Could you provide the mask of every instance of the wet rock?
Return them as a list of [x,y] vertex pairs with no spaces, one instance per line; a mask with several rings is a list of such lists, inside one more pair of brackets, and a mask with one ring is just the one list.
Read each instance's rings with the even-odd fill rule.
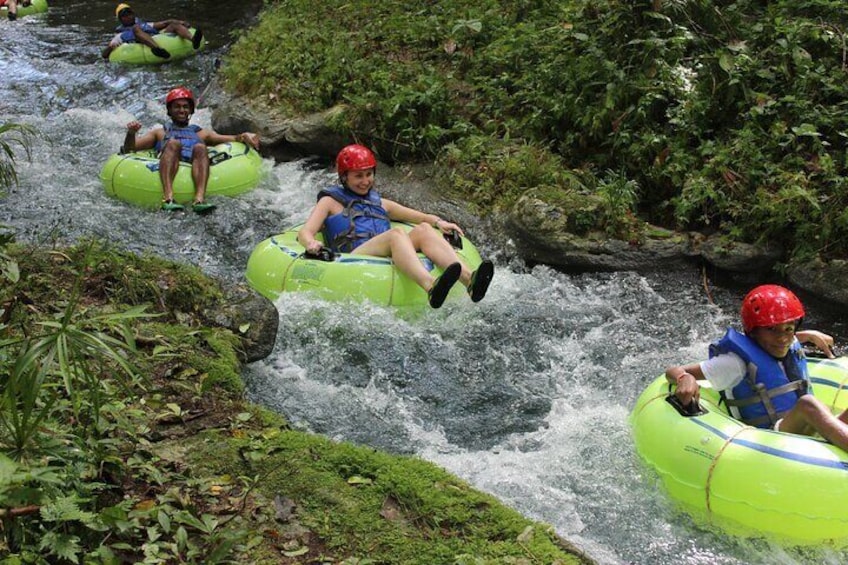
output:
[[717,268],[728,271],[740,273],[767,273],[771,271],[783,255],[784,250],[780,245],[772,244],[757,245],[733,241],[725,235],[716,234],[697,240],[695,247],[705,261]]
[[811,261],[791,266],[787,272],[787,277],[790,283],[817,296],[848,307],[848,287],[845,283],[848,279],[848,261],[842,260],[834,260],[825,262],[818,258]]
[[562,209],[530,194],[520,199],[506,219],[505,224],[519,254],[528,261],[572,269],[609,271],[624,270],[644,271],[666,266],[671,262],[681,262],[693,256],[687,235],[656,229],[643,242],[633,243],[615,239],[598,232],[585,236],[579,236],[569,232],[568,214]]
[[212,128],[222,133],[234,134],[246,131],[258,132],[261,139],[261,152],[282,161],[291,160],[314,155],[334,155],[349,139],[333,129],[329,124],[344,111],[344,106],[337,106],[322,112],[304,116],[287,117],[279,115],[275,110],[261,101],[226,93],[220,89],[217,83],[212,83],[206,104],[212,108]]
[[241,338],[242,346],[239,354],[241,362],[247,363],[263,359],[271,353],[275,344],[280,315],[273,303],[253,290],[242,285],[233,285],[224,288],[225,300],[216,309],[203,312],[205,322],[227,328]]

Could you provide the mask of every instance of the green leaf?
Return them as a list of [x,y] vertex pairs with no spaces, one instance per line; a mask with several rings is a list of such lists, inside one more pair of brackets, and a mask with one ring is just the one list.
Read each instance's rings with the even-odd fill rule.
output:
[[171,529],[171,522],[170,517],[166,512],[160,511],[157,517],[158,521],[164,532],[169,533]]
[[176,542],[179,550],[182,551],[187,547],[188,543],[188,535],[186,529],[181,525],[177,530],[175,537]]
[[719,66],[726,72],[730,73],[733,69],[735,65],[735,61],[733,55],[727,52],[723,52],[719,57]]
[[13,283],[17,283],[20,279],[20,275],[19,266],[17,262],[13,261],[6,261],[3,265],[3,274],[9,281]]
[[240,333],[244,334],[248,331],[250,327],[250,323],[247,323],[240,325],[238,329]]
[[70,536],[53,532],[47,532],[41,540],[39,547],[42,551],[46,550],[49,554],[74,563],[79,563],[78,555],[80,551],[79,538],[75,536]]
[[793,132],[796,136],[803,137],[820,137],[821,135],[818,131],[815,125],[808,123],[803,123],[798,126],[791,128]]

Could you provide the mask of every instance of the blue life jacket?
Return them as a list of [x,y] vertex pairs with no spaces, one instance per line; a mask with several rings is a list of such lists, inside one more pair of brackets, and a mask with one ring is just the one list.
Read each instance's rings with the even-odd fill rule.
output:
[[336,185],[320,192],[318,196],[318,200],[326,196],[333,198],[344,207],[341,213],[331,215],[325,220],[323,232],[327,243],[334,252],[349,252],[378,234],[391,230],[391,224],[387,212],[382,206],[382,202],[378,192],[372,189],[365,196],[361,196],[341,186]]
[[165,135],[162,141],[157,141],[155,145],[155,150],[160,153],[168,141],[174,139],[180,141],[181,145],[180,158],[182,161],[191,162],[191,160],[194,144],[203,143],[198,134],[202,127],[195,125],[189,125],[185,127],[176,126],[173,122],[164,127],[165,131]]
[[749,425],[764,428],[770,428],[791,409],[795,406],[798,398],[809,392],[809,384],[806,359],[800,344],[796,338],[784,359],[776,359],[759,346],[754,340],[730,327],[723,338],[709,346],[710,358],[729,352],[735,353],[745,362],[747,369],[745,378],[732,389],[732,398],[728,397],[725,392],[721,393],[732,415]]

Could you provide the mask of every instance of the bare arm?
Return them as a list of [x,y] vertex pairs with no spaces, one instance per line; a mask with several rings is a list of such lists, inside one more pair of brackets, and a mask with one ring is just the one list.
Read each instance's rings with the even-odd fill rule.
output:
[[391,220],[402,221],[418,224],[421,223],[427,223],[445,232],[456,231],[461,235],[465,234],[457,224],[441,219],[439,216],[419,211],[402,205],[394,201],[383,198],[382,203],[388,214]]
[[330,198],[326,197],[320,200],[313,209],[303,227],[298,231],[297,238],[298,242],[305,248],[308,253],[314,254],[319,252],[323,246],[321,242],[315,239],[316,234],[321,230],[326,219],[329,215],[331,202],[335,202]]
[[797,339],[802,343],[811,343],[823,352],[829,358],[836,358],[831,349],[834,344],[834,340],[833,337],[817,330],[802,330],[795,333]]
[[689,404],[693,400],[698,401],[700,387],[697,381],[705,379],[699,363],[669,367],[665,373],[667,381],[672,384],[677,384],[675,394],[684,406]]
[[210,129],[203,129],[198,132],[198,136],[208,145],[215,145],[223,143],[239,142],[244,143],[258,150],[260,143],[259,135],[251,132],[244,132],[237,135],[232,135],[220,134]]
[[131,152],[153,148],[156,143],[164,133],[160,128],[154,129],[140,136],[136,136],[137,132],[141,129],[141,123],[135,120],[127,123],[127,131],[122,148],[123,152]]

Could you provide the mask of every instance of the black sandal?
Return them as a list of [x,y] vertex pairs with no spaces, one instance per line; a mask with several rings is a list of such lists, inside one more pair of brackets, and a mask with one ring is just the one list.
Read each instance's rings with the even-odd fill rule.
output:
[[160,47],[155,47],[151,48],[151,50],[154,55],[158,57],[168,59],[171,57],[170,53],[166,50]]
[[473,302],[478,302],[484,298],[494,274],[494,268],[493,263],[489,260],[484,260],[480,265],[476,271],[472,274],[471,281],[468,287],[468,292]]
[[200,46],[203,38],[203,34],[202,30],[198,28],[193,35],[192,39],[192,43],[193,49],[197,50]]
[[448,266],[444,271],[441,276],[437,278],[433,285],[428,292],[428,297],[429,303],[432,308],[440,308],[444,302],[450,290],[460,277],[461,271],[461,264],[457,262]]

